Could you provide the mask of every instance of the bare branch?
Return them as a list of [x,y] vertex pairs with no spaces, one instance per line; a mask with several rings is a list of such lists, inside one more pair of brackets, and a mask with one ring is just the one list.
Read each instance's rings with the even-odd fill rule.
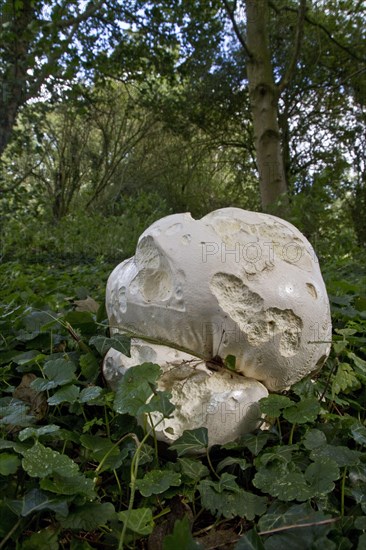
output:
[[225,10],[229,17],[231,21],[235,34],[244,50],[246,55],[250,60],[253,56],[249,49],[239,28],[237,22],[235,18],[234,11],[231,9],[227,0],[223,0],[223,5],[224,3]]
[[279,94],[287,87],[296,69],[296,66],[299,56],[303,40],[304,30],[304,24],[306,12],[306,0],[300,0],[298,11],[298,15],[295,36],[293,52],[290,61],[286,70],[278,85]]
[[[347,46],[339,42],[323,24],[313,20],[307,15],[305,15],[304,20],[309,24],[318,28],[323,31],[334,44],[339,48],[345,52],[351,57],[363,63],[366,63],[366,58],[362,57],[358,55],[354,52]],[[270,0],[269,5],[276,13],[280,13],[282,11],[297,12],[298,10],[289,6],[285,6],[279,9],[274,2]]]

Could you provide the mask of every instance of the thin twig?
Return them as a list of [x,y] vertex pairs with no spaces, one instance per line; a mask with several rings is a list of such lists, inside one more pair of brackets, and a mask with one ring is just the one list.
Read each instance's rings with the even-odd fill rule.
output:
[[336,517],[338,518],[334,518],[317,522],[311,522],[291,525],[279,527],[271,530],[259,532],[258,535],[263,536],[274,533],[292,529],[302,528],[316,526],[324,525],[337,522],[342,518],[340,517]]
[[233,11],[230,7],[227,1],[228,0],[223,0],[223,5],[224,3],[225,10],[230,19],[235,33],[247,56],[251,60],[253,56],[249,49],[239,28]]
[[300,0],[300,4],[299,4],[297,21],[293,53],[288,66],[285,72],[278,85],[278,89],[280,93],[287,87],[295,71],[301,48],[303,40],[304,30],[304,23],[306,11],[306,0]]

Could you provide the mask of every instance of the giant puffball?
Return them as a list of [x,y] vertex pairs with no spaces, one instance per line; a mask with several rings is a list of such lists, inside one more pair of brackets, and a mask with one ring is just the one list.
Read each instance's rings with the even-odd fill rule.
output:
[[[316,256],[309,242],[292,224],[274,216],[231,208],[224,208],[215,211],[196,221],[189,213],[170,215],[155,222],[140,236],[134,257],[124,261],[111,273],[107,286],[106,306],[112,333],[125,333],[135,335],[135,356],[132,360],[112,350],[104,361],[104,373],[107,380],[118,380],[126,369],[154,357],[165,373],[159,383],[164,390],[174,387],[167,373],[179,370],[176,363],[181,361],[180,377],[187,382],[172,398],[177,408],[172,417],[183,419],[160,437],[166,440],[174,440],[185,430],[196,426],[197,415],[190,419],[191,410],[180,416],[191,396],[208,403],[221,393],[220,399],[229,399],[230,387],[243,411],[250,411],[251,422],[234,421],[234,414],[218,428],[212,426],[213,415],[200,416],[216,443],[226,442],[229,438],[254,429],[253,406],[243,407],[244,401],[253,405],[270,391],[281,391],[320,369],[329,354],[331,335],[331,323],[328,297]],[[213,358],[223,363],[234,357],[235,373],[217,373],[206,367],[197,371],[193,377],[189,361],[209,365]]]

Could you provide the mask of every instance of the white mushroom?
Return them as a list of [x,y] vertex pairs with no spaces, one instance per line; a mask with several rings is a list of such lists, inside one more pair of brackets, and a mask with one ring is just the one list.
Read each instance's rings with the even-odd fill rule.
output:
[[165,346],[154,345],[133,338],[131,346],[131,358],[113,349],[109,350],[104,360],[103,372],[106,380],[113,389],[117,388],[118,382],[128,369],[146,362],[158,363],[163,372],[158,382],[158,390],[169,391],[172,395],[171,400],[176,408],[170,418],[164,420],[158,412],[151,415],[157,439],[171,443],[182,435],[184,430],[207,426],[210,445],[222,444],[235,439],[244,433],[252,431],[259,425],[261,418],[258,403],[259,399],[268,395],[267,389],[258,381],[221,369],[217,371],[211,371],[201,359]]
[[[235,357],[238,376],[220,372],[204,377],[188,376],[184,386],[175,392],[180,410],[184,410],[185,403],[202,384],[202,394],[197,390],[197,395],[212,395],[206,402],[216,402],[215,394],[228,395],[228,387],[246,393],[248,402],[255,401],[247,394],[253,391],[256,400],[265,395],[265,389],[281,392],[305,376],[319,370],[330,352],[331,324],[329,302],[317,259],[311,246],[304,236],[290,223],[270,215],[245,211],[235,208],[225,208],[213,212],[199,220],[194,220],[189,213],[168,216],[154,223],[139,238],[135,256],[121,263],[111,274],[107,286],[107,310],[112,331],[133,334],[142,341],[138,345],[143,348],[145,340],[165,346],[158,354],[157,363],[170,364],[174,350],[205,360],[218,356],[223,360],[230,355]],[[172,440],[181,433],[181,428],[190,429],[195,422],[186,420],[195,408],[171,429]],[[227,441],[228,434],[239,433],[227,424],[213,438],[218,442]],[[203,425],[213,422],[213,414],[199,417]],[[238,430],[243,432],[253,429],[243,421]],[[166,424],[160,437],[167,439],[170,427]],[[169,387],[168,379],[164,374],[161,384]],[[107,357],[103,371],[109,371]]]

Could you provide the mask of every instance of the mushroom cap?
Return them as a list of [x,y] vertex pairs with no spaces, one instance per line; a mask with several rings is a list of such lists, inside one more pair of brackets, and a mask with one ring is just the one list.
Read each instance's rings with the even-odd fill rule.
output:
[[161,346],[134,339],[131,345],[131,358],[111,348],[104,359],[103,373],[108,383],[114,390],[127,370],[145,362],[157,363],[163,371],[158,381],[158,390],[171,392],[171,402],[176,406],[169,418],[163,419],[161,413],[151,413],[148,422],[152,421],[157,439],[170,444],[182,435],[183,431],[205,426],[208,431],[209,445],[223,444],[257,428],[262,420],[258,400],[268,395],[267,389],[259,382],[222,369],[216,372],[209,370],[201,359],[165,346]]
[[[268,390],[279,391],[287,388],[305,376],[319,370],[330,352],[331,326],[329,302],[317,259],[309,242],[293,225],[274,216],[231,208],[224,208],[215,211],[199,220],[194,220],[189,213],[170,215],[155,222],[139,238],[135,256],[121,263],[110,275],[107,286],[106,306],[112,332],[122,332],[208,360],[216,356],[224,359],[229,355],[236,357],[235,370],[243,376],[261,382]],[[213,378],[226,383],[226,375]]]

